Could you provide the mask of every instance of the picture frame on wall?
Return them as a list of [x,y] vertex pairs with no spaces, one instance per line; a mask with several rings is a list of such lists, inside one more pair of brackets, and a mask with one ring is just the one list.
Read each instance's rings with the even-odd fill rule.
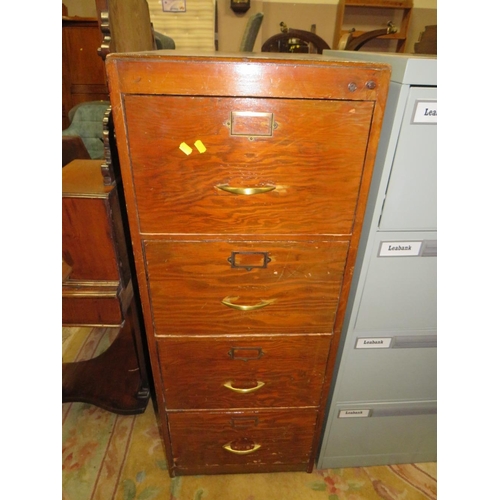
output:
[[185,12],[186,10],[186,0],[162,0],[162,10],[165,12]]

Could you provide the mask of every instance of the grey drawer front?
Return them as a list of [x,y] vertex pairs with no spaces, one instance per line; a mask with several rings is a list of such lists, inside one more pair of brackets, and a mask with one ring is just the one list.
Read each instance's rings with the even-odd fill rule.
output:
[[437,257],[432,255],[437,244],[422,246],[420,254],[416,256],[404,256],[380,257],[379,252],[382,244],[390,241],[396,246],[403,246],[405,241],[430,242],[436,242],[435,233],[396,233],[382,234],[378,233],[372,247],[367,275],[363,287],[358,314],[355,320],[354,331],[365,331],[425,330],[435,330],[437,326]]
[[380,230],[436,230],[437,226],[437,128],[435,123],[414,123],[413,118],[417,102],[437,101],[437,89],[412,87],[409,94],[393,161],[390,179],[380,225]]
[[[335,401],[372,401],[428,399],[435,399],[437,395],[437,348],[408,348],[394,347],[386,349],[359,349],[346,347],[343,356],[341,372],[335,386]],[[424,336],[424,341],[430,340],[433,336]]]
[[[432,402],[390,403],[376,404],[338,405],[332,408],[331,425],[325,437],[318,463],[318,468],[332,468],[366,466],[386,464],[429,462],[437,460],[437,426],[436,401]],[[341,410],[371,410],[370,417],[337,418]]]

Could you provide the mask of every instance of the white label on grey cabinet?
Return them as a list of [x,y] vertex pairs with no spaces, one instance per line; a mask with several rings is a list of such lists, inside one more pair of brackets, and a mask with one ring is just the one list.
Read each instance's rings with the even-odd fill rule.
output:
[[437,124],[437,101],[416,101],[415,108],[411,123],[414,124]]
[[422,241],[392,241],[388,242],[381,242],[378,255],[379,257],[404,256],[418,256],[422,245]]
[[357,338],[355,349],[372,349],[389,348],[391,344],[392,337],[375,338],[369,337],[371,338]]
[[350,418],[369,417],[370,415],[370,410],[368,409],[348,409],[346,410],[340,410],[338,416],[338,418]]

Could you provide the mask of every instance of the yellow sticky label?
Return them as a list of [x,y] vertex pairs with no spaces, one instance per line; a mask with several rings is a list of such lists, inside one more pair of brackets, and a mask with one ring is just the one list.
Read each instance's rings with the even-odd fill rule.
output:
[[192,152],[193,151],[191,147],[184,142],[180,144],[179,149],[187,155],[190,155]]
[[194,144],[194,145],[200,153],[204,153],[207,150],[205,146],[201,140],[197,140]]

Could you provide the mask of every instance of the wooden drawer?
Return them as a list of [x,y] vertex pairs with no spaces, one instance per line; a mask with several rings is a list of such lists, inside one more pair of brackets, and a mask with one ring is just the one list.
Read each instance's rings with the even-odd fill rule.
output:
[[331,335],[312,335],[308,336],[282,335],[284,336],[232,337],[182,337],[163,339],[157,342],[166,404],[166,409],[206,409],[311,406],[318,406],[331,339]]
[[[175,469],[182,473],[182,469],[196,470],[201,467],[204,474],[220,473],[222,468],[228,472],[247,472],[256,471],[260,467],[290,464],[302,464],[306,467],[310,457],[313,437],[316,425],[317,410],[267,410],[258,412],[182,412],[168,413],[169,427],[172,438],[172,449]],[[233,450],[251,452],[247,454],[237,454]],[[225,446],[233,451],[228,451]]]
[[[331,333],[337,308],[339,292],[342,282],[348,242],[317,241],[309,242],[243,242],[239,241],[193,242],[148,240],[144,242],[151,305],[156,335],[179,334],[218,334],[222,332],[242,334],[261,333]],[[256,307],[252,310],[240,310],[235,307]],[[248,270],[243,266],[251,264],[257,266]],[[235,268],[227,259],[235,260]]]
[[122,326],[125,312],[129,307],[133,294],[131,280],[124,289],[121,282],[91,281],[87,282],[68,280],[63,282],[62,291],[62,326],[90,325],[99,326]]
[[[278,234],[351,234],[373,109],[373,102],[322,100],[315,99],[307,100],[157,96],[133,96],[125,96],[125,105],[133,179],[141,232],[145,233]],[[239,195],[226,192],[215,186],[246,187],[273,187],[271,192],[252,195]],[[183,142],[193,150],[188,156],[179,147]],[[196,141],[201,141],[206,150],[203,154],[195,146]]]
[[64,296],[63,290],[62,305],[62,326],[88,325],[99,326],[121,326],[123,322],[123,315],[121,302],[118,297],[112,298],[98,296],[90,297],[78,297]]

